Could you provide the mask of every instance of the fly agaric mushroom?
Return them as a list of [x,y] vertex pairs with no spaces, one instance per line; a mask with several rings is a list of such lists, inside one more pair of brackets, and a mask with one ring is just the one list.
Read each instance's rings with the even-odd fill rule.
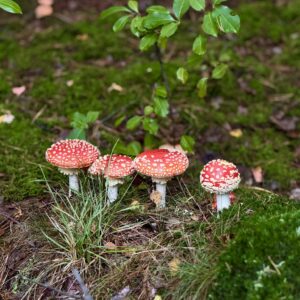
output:
[[70,139],[68,140],[62,140],[57,142],[47,149],[46,154],[46,160],[53,165],[58,167],[60,172],[64,174],[69,176],[69,196],[71,196],[71,191],[79,192],[78,173],[79,169],[89,167],[98,157],[100,153],[98,149],[94,146],[86,141],[75,139]]
[[154,150],[149,150],[142,153],[137,156],[134,161],[134,168],[140,173],[147,176],[151,176],[152,181],[156,183],[156,189],[160,194],[161,198],[157,206],[158,208],[162,208],[166,207],[166,187],[167,181],[173,177],[184,173],[187,168],[189,164],[188,158],[184,153],[177,151],[170,151],[166,149],[156,149]]
[[108,197],[109,203],[113,203],[117,199],[118,195],[118,185],[123,184],[124,182],[124,177],[131,175],[134,171],[132,159],[125,155],[112,154],[114,155],[106,155],[95,160],[88,170],[90,174],[95,175],[104,175],[106,178],[106,183],[108,187]]
[[230,192],[237,188],[241,180],[239,172],[237,168],[234,164],[221,159],[213,160],[206,164],[200,174],[200,182],[202,186],[205,190],[216,194],[217,208],[217,212],[221,211],[226,208],[229,208],[230,204]]

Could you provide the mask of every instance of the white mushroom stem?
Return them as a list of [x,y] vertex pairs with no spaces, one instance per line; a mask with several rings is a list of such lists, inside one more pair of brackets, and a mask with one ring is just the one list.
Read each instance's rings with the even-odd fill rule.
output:
[[70,198],[73,192],[79,192],[79,182],[77,174],[78,174],[78,169],[67,169],[59,168],[59,170],[62,174],[70,176],[69,177],[69,190],[68,194]]
[[163,179],[159,178],[152,178],[152,181],[156,183],[156,191],[158,191],[159,192],[161,197],[160,201],[157,205],[157,208],[165,208],[166,206],[166,192],[167,182],[170,178]]
[[224,209],[228,209],[230,206],[230,200],[229,193],[227,194],[218,194],[216,195],[217,207],[217,211],[220,212]]
[[119,179],[116,179],[107,177],[106,183],[107,187],[107,190],[108,204],[113,204],[111,203],[115,202],[118,197],[118,185],[123,184],[123,180]]
[[71,175],[69,175],[69,198],[72,194],[72,190],[74,192],[79,192],[79,185],[78,176],[75,174]]

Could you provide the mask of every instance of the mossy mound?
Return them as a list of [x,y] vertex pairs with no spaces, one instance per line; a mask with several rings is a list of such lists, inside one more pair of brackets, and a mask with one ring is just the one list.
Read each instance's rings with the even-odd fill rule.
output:
[[211,299],[292,299],[299,299],[300,295],[300,275],[299,271],[300,239],[300,210],[272,216],[263,216],[259,215],[250,219],[240,227],[234,239],[224,253],[220,257],[217,270],[218,274],[211,295]]

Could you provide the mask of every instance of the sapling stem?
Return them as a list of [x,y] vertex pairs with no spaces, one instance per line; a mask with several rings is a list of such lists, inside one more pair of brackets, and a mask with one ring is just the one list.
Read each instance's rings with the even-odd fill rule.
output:
[[69,196],[70,198],[72,194],[72,190],[74,192],[79,192],[79,185],[78,176],[75,174],[71,175],[69,175]]
[[157,208],[165,208],[166,206],[166,188],[167,184],[166,182],[162,183],[163,182],[158,183],[157,181],[156,186],[156,190],[160,193],[161,197],[159,204],[158,203]]
[[217,207],[217,211],[220,212],[224,209],[228,209],[230,206],[230,200],[229,193],[227,194],[218,194],[216,195]]

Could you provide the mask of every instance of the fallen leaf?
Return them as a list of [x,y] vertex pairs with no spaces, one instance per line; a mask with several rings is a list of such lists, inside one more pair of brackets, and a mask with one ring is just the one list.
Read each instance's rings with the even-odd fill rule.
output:
[[281,119],[275,116],[271,116],[270,119],[270,121],[274,124],[280,129],[283,131],[292,131],[296,129],[299,118],[294,116],[292,117],[285,117],[281,118]]
[[73,80],[68,80],[66,83],[67,86],[69,87],[73,86],[74,82]]
[[199,221],[200,219],[200,217],[196,215],[192,215],[191,218],[193,221]]
[[114,243],[110,242],[108,242],[104,244],[104,247],[108,249],[115,249],[117,247]]
[[79,34],[81,35],[77,35],[76,38],[77,40],[84,41],[88,40],[89,38],[88,34]]
[[5,114],[0,116],[0,124],[3,123],[9,124],[12,123],[15,118],[16,117],[9,112],[8,112]]
[[36,7],[35,11],[35,15],[37,19],[43,18],[49,16],[51,16],[53,14],[53,10],[52,6],[44,5],[40,5]]
[[156,204],[157,207],[160,204],[161,200],[161,195],[157,190],[156,192],[155,190],[151,192],[150,196],[150,200]]
[[232,137],[239,138],[243,135],[243,133],[241,129],[234,129],[229,132],[229,133]]
[[12,93],[18,96],[19,96],[25,92],[26,90],[26,86],[20,86],[18,87],[13,87],[12,89]]
[[251,171],[254,179],[256,183],[262,183],[263,181],[263,172],[261,167],[259,165],[258,167],[252,168]]
[[121,92],[124,90],[123,87],[115,83],[112,83],[110,87],[108,88],[108,92],[116,91]]
[[162,297],[160,295],[156,295],[153,300],[162,300]]
[[169,268],[171,274],[174,275],[178,272],[181,261],[177,258],[172,259],[168,264]]

